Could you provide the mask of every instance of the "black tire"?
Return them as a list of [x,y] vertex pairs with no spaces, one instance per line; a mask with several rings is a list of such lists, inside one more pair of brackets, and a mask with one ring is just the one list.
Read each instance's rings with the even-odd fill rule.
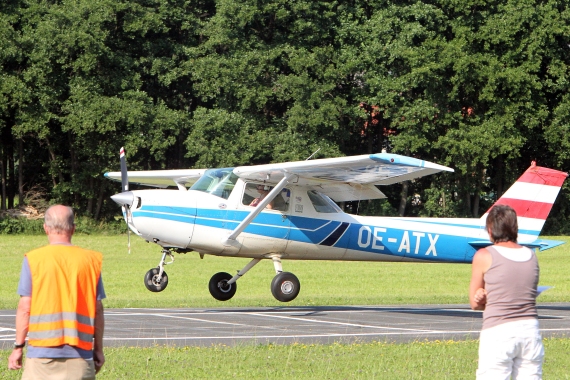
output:
[[145,275],[144,280],[145,285],[147,289],[153,292],[161,292],[167,287],[168,283],[168,278],[167,274],[164,270],[160,279],[158,277],[160,269],[158,268],[153,268],[148,271]]
[[297,277],[293,274],[289,272],[281,272],[274,277],[271,284],[271,290],[273,295],[278,301],[285,302],[289,302],[295,299],[298,295],[300,291],[300,283]]
[[237,284],[235,281],[233,284],[229,285],[226,283],[233,277],[229,274],[224,272],[219,272],[212,276],[209,282],[209,290],[212,296],[216,299],[220,301],[226,301],[232,298],[235,294],[237,290]]

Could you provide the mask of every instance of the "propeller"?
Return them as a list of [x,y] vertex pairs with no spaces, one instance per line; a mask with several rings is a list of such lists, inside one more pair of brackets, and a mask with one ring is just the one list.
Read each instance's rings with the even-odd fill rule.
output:
[[132,224],[132,216],[131,207],[134,201],[134,195],[129,189],[128,175],[126,159],[124,147],[121,147],[120,152],[121,180],[122,188],[122,192],[111,196],[112,200],[121,206],[126,215],[126,219],[128,236],[128,253],[131,254],[131,242],[130,244],[131,231],[130,224]]
[[129,188],[127,166],[124,147],[120,147],[120,161],[121,175],[122,191],[125,192],[129,192]]

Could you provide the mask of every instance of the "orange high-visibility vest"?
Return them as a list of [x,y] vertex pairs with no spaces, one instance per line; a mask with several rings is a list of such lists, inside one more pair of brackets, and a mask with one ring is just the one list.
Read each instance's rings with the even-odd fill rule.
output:
[[32,288],[30,318],[28,336],[30,345],[40,347],[54,347],[66,344],[87,350],[93,350],[94,324],[96,305],[97,284],[101,273],[102,263],[102,254],[95,251],[86,250],[76,246],[54,245],[49,245],[30,252],[26,254],[32,278]]

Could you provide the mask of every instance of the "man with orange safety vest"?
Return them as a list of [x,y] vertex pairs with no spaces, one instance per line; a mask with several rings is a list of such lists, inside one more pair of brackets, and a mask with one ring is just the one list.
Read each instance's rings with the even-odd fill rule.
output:
[[69,207],[61,205],[50,206],[45,215],[44,229],[50,244],[27,253],[24,259],[18,290],[20,298],[16,314],[16,339],[14,349],[10,356],[8,365],[10,369],[18,369],[22,367],[23,350],[27,335],[29,345],[27,350],[22,379],[95,379],[95,375],[104,364],[103,343],[104,319],[102,300],[105,296],[101,275],[102,261],[102,253],[84,249],[71,244],[71,239],[75,229],[73,210]]

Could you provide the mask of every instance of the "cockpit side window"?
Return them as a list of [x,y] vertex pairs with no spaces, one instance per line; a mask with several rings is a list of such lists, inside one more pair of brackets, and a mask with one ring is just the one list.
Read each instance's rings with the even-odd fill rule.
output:
[[222,169],[211,169],[206,171],[200,178],[190,189],[204,192],[226,199],[229,197],[238,179],[238,178],[233,172],[233,168],[226,168]]
[[318,192],[310,189],[307,193],[310,200],[313,206],[318,213],[337,213],[342,212],[339,206],[335,203],[327,196]]
[[[273,188],[272,186],[262,185],[264,184],[247,183],[245,189],[242,201],[242,205],[256,207],[263,199]],[[271,209],[279,211],[287,211],[288,209],[290,197],[290,190],[285,188],[266,206],[266,209]]]

